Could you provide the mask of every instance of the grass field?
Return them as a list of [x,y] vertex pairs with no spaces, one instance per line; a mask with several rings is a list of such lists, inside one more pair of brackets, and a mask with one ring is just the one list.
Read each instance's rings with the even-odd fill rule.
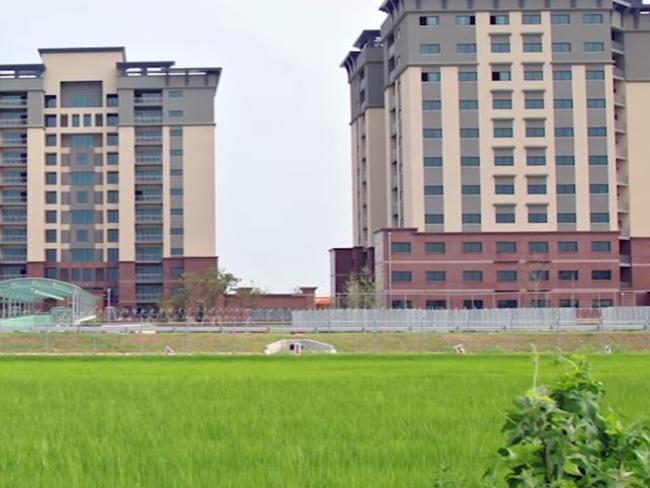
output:
[[[438,465],[448,465],[454,473],[468,477],[466,487],[474,486],[502,438],[499,432],[512,397],[530,387],[532,362],[526,356],[449,356],[221,358],[0,358],[0,486],[23,487],[383,487],[429,487]],[[650,357],[646,355],[593,356],[596,373],[607,385],[609,402],[628,419],[650,418]],[[543,380],[558,372],[550,359],[543,359]]]

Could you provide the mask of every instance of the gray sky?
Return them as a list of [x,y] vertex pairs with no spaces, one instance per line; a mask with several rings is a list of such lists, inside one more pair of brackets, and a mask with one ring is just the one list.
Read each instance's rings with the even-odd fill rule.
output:
[[241,277],[246,284],[252,282],[274,292],[288,292],[299,286],[318,286],[322,295],[329,291],[329,248],[351,245],[351,220],[349,106],[345,72],[338,67],[362,29],[378,27],[384,17],[378,10],[381,0],[186,0],[179,2],[144,0],[114,0],[107,2],[72,0],[24,0],[3,4],[3,26],[0,32],[0,63],[23,63],[38,62],[38,47],[103,46],[126,46],[128,60],[175,60],[178,66],[221,66],[225,70],[217,98],[218,251],[222,266]]

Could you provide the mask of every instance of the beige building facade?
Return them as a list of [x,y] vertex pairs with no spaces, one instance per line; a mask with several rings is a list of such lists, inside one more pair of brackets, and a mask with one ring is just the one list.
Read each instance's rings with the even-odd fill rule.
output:
[[[644,54],[650,46],[650,16],[641,1],[604,0],[386,0],[380,7],[387,15],[372,49],[383,49],[383,70],[376,81],[366,79],[371,73],[350,70],[352,99],[359,98],[355,78],[364,77],[368,85],[384,85],[385,136],[371,140],[385,148],[386,225],[368,229],[375,239],[369,244],[355,238],[355,246],[375,246],[376,267],[387,266],[391,259],[386,233],[393,229],[408,229],[422,234],[468,236],[485,245],[480,260],[492,264],[498,261],[497,251],[488,243],[511,242],[522,236],[540,235],[540,241],[570,234],[577,256],[560,255],[569,262],[595,243],[615,235],[610,257],[620,262],[605,290],[627,290],[644,298],[650,285],[642,270],[649,265],[648,235],[650,220],[643,209],[650,208],[646,187],[650,183],[647,121],[650,69]],[[380,289],[390,290],[392,281],[388,271],[377,272]],[[359,45],[346,59],[360,60],[369,47]],[[496,277],[485,279],[486,288],[495,289]],[[355,228],[364,213],[355,211]],[[525,282],[513,284],[515,289],[525,289]]]
[[127,62],[124,48],[85,48],[40,49],[40,64],[0,66],[0,277],[38,276],[73,282],[97,294],[106,296],[109,288],[112,304],[151,309],[176,289],[183,272],[216,265],[215,204],[215,129],[214,100],[221,73],[219,68],[176,69],[173,62]]

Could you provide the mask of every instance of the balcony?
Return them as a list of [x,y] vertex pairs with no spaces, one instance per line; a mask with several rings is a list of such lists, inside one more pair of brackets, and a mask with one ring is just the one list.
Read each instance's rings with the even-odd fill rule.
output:
[[617,120],[615,123],[615,129],[617,133],[626,133],[627,131],[627,125],[625,121],[621,120]]
[[156,252],[140,252],[136,254],[136,262],[162,262],[162,253]]
[[0,108],[20,108],[27,107],[27,99],[23,98],[14,98],[7,97],[3,98],[0,98]]
[[162,194],[139,194],[141,195],[136,195],[135,200],[138,203],[162,203]]
[[147,242],[148,243],[159,243],[163,241],[163,235],[161,234],[140,234],[136,233],[136,242],[141,243]]
[[156,214],[150,213],[136,213],[136,223],[158,222],[162,222],[162,212],[158,213],[154,213]]
[[25,196],[4,195],[0,197],[0,202],[3,204],[18,204],[22,205],[27,203],[27,197]]
[[12,136],[8,136],[4,135],[0,140],[0,147],[23,147],[27,146],[27,140],[26,136],[17,136],[19,137]]
[[163,273],[136,273],[136,282],[163,283]]
[[22,215],[0,215],[0,224],[6,225],[7,224],[12,224],[25,225],[27,220],[26,214]]
[[616,40],[612,40],[612,50],[617,53],[622,55],[623,53],[624,55],[624,44],[620,41]]
[[25,176],[4,176],[0,177],[0,184],[3,185],[26,185],[27,181],[27,177]]
[[162,154],[140,154],[136,153],[136,164],[162,164]]
[[0,118],[0,127],[9,127],[26,126],[27,124],[27,119],[25,118],[13,118],[15,117],[10,118],[2,117],[4,118]]
[[162,183],[162,174],[136,174],[135,179],[136,183],[143,184],[151,184]]
[[136,105],[159,106],[163,104],[163,99],[162,95],[155,95],[153,96],[142,96],[134,98],[134,104]]
[[631,264],[631,256],[629,255],[620,255],[620,256],[619,260],[621,265],[630,266]]
[[137,145],[162,145],[163,143],[162,137],[140,136],[136,136],[135,143]]
[[0,163],[4,165],[26,165],[27,163],[27,159],[26,157],[4,156],[0,159]]
[[625,78],[625,72],[622,68],[615,66],[614,69],[614,78],[616,78],[622,80]]
[[140,124],[162,124],[163,120],[163,116],[162,113],[137,113],[136,111],[134,119],[135,123]]
[[27,257],[26,253],[24,254],[7,254],[3,253],[1,254],[0,255],[0,261],[2,261],[6,263],[22,263],[27,262]]
[[27,242],[27,238],[26,234],[22,235],[0,235],[0,242],[4,244],[24,244]]

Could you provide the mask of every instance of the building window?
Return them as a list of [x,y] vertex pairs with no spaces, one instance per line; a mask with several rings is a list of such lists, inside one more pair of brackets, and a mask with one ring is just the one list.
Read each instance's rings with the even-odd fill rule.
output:
[[611,281],[612,277],[612,272],[609,270],[596,270],[592,271],[592,280],[597,281]]
[[496,243],[496,249],[497,253],[516,253],[517,251],[517,243],[515,242],[505,241],[501,241]]
[[544,103],[544,99],[542,98],[526,98],[525,101],[525,108],[528,109],[543,109],[545,105]]
[[586,79],[589,80],[593,81],[598,80],[604,80],[605,77],[604,70],[587,70],[586,73]]
[[575,157],[573,156],[556,156],[556,165],[559,166],[575,166]]
[[494,130],[494,137],[497,138],[513,138],[513,129],[511,128],[499,127],[495,127]]
[[528,217],[528,223],[537,224],[548,223],[548,213],[536,210],[529,210]]
[[542,70],[525,70],[524,73],[524,80],[527,81],[543,81],[544,79],[544,74]]
[[423,100],[423,110],[427,111],[430,110],[441,110],[441,104],[440,100]]
[[526,137],[531,138],[541,138],[545,137],[545,128],[543,127],[526,127]]
[[81,243],[85,243],[88,242],[88,231],[83,229],[80,229],[76,231],[76,241]]
[[608,156],[606,155],[592,155],[594,156],[589,156],[589,164],[593,166],[604,166],[608,165]]
[[46,243],[56,243],[57,241],[57,231],[55,230],[49,229],[45,231],[45,239]]
[[492,71],[492,81],[511,81],[511,74],[510,70],[494,70],[496,71]]
[[480,185],[462,185],[461,192],[462,190],[462,195],[479,195],[481,194],[481,190]]
[[50,166],[54,166],[57,165],[57,154],[55,153],[47,153],[46,156],[46,165]]
[[442,214],[426,214],[425,217],[425,223],[428,225],[435,225],[444,224],[444,215]]
[[426,303],[426,308],[430,310],[446,310],[447,308],[447,304],[446,300],[427,300]]
[[71,213],[71,223],[80,225],[85,224],[95,224],[95,212],[92,210],[71,210],[70,215]]
[[483,282],[483,272],[481,271],[463,271],[463,281],[466,282]]
[[479,138],[479,129],[477,128],[461,128],[460,131],[460,137],[463,138]]
[[478,80],[478,73],[475,71],[461,71],[458,73],[459,81],[460,82],[477,82]]
[[512,109],[512,100],[510,99],[493,99],[493,109],[496,110],[508,110]]
[[607,128],[605,127],[591,127],[589,128],[588,129],[588,136],[591,137],[607,137]]
[[119,191],[107,191],[107,203],[114,204],[120,203],[119,202]]
[[602,109],[606,108],[606,99],[600,98],[588,98],[587,101],[587,108],[590,109]]
[[576,185],[574,184],[558,184],[556,188],[556,193],[559,194],[563,195],[574,194],[576,193]]
[[478,110],[479,107],[478,100],[460,100],[459,103],[459,109],[462,110]]
[[609,185],[607,184],[591,184],[590,187],[590,193],[593,194],[608,194],[609,192]]
[[525,12],[522,16],[522,24],[525,25],[540,25],[541,23],[541,14],[539,13],[531,13],[525,14]]
[[569,14],[552,14],[551,17],[551,23],[554,25],[567,25],[571,23],[570,16]]
[[462,243],[462,249],[463,253],[482,253],[483,251],[483,243],[481,242],[466,242]]
[[442,129],[424,129],[423,133],[423,137],[426,139],[438,139],[442,138]]
[[573,127],[556,127],[555,130],[555,137],[559,138],[572,137],[574,136],[574,132]]
[[94,249],[70,249],[70,254],[71,262],[81,263],[82,262],[95,262],[95,253]]
[[55,134],[47,134],[46,137],[46,146],[48,147],[52,147],[57,145],[57,135]]
[[578,242],[574,241],[562,241],[558,242],[558,251],[561,253],[577,253],[578,251]]
[[497,274],[497,281],[500,282],[517,282],[517,271],[498,271]]
[[573,224],[577,223],[577,215],[574,213],[558,213],[557,215],[557,219],[558,223],[563,224]]
[[604,43],[600,42],[585,42],[584,45],[584,51],[587,52],[604,52]]
[[426,167],[442,167],[443,163],[443,159],[440,157],[425,157],[423,163],[425,168]]
[[411,243],[405,242],[393,242],[391,245],[391,250],[393,254],[410,254],[412,250],[412,246]]
[[528,155],[526,159],[527,166],[545,166],[546,164],[546,156],[536,155]]
[[513,210],[508,212],[502,210],[498,210],[496,214],[496,218],[495,219],[497,224],[514,224],[516,221],[516,216],[514,212],[514,207]]
[[557,109],[572,109],[573,107],[573,100],[571,99],[555,99],[554,102],[554,108]]
[[610,308],[614,306],[614,304],[613,300],[609,299],[594,299],[592,302],[592,307],[595,308]]
[[477,213],[463,213],[462,216],[462,223],[470,225],[471,224],[481,224],[481,214]]
[[502,42],[492,42],[491,45],[491,52],[494,53],[510,53],[510,43]]
[[571,52],[572,48],[571,47],[571,43],[567,42],[556,42],[552,43],[552,51],[555,53],[567,53]]
[[57,119],[56,115],[45,115],[44,122],[45,127],[50,127],[48,128],[56,127],[57,123]]
[[476,20],[474,15],[460,15],[456,16],[456,25],[461,26],[472,26],[476,24]]
[[495,166],[514,166],[514,157],[512,156],[495,156],[494,161]]
[[170,156],[173,157],[182,157],[183,155],[183,150],[181,149],[171,149],[170,152]]
[[607,224],[610,222],[610,218],[609,213],[599,212],[593,212],[595,213],[591,213],[590,219],[591,223],[596,224]]
[[560,270],[558,276],[560,281],[568,281],[575,282],[579,281],[579,272],[576,270]]
[[119,162],[119,154],[117,153],[108,153],[107,156],[107,164],[110,165],[117,165]]
[[107,222],[110,223],[119,223],[119,210],[107,210]]
[[461,167],[476,167],[480,166],[480,157],[472,156],[470,157],[461,157]]
[[440,54],[440,44],[420,44],[419,49],[420,54],[425,55],[435,55]]
[[477,51],[477,47],[475,43],[461,43],[457,44],[457,53],[460,54],[475,54]]
[[111,263],[119,262],[119,249],[108,248],[107,253],[107,261]]
[[392,282],[397,283],[410,283],[412,280],[412,273],[409,271],[392,271],[391,275],[392,281]]
[[44,99],[45,108],[56,108],[57,106],[57,97],[54,95],[46,95]]
[[184,229],[182,228],[173,228],[170,230],[170,234],[173,236],[180,236],[184,235]]
[[543,183],[528,183],[527,187],[527,191],[528,195],[546,195],[547,193],[547,185]]
[[117,229],[108,229],[107,232],[107,242],[111,243],[115,243],[119,242],[119,230]]
[[57,222],[57,211],[52,210],[49,210],[45,211],[45,222],[49,224],[56,224]]
[[47,172],[45,175],[45,181],[46,185],[56,185],[57,183],[57,173],[53,172]]
[[92,115],[90,114],[84,114],[83,117],[83,123],[84,127],[91,127],[92,125]]
[[554,81],[571,81],[572,79],[572,72],[569,70],[554,70],[553,73],[553,77]]
[[80,127],[80,115],[78,114],[74,114],[71,116],[72,122],[72,127]]
[[174,177],[175,176],[179,177],[183,176],[183,169],[170,169],[170,176]]
[[438,283],[445,282],[446,280],[446,273],[443,271],[427,271],[426,274],[426,281],[430,283]]
[[88,204],[89,202],[88,192],[86,191],[77,191],[76,194],[76,198],[77,204]]
[[103,125],[103,115],[101,114],[95,114],[95,125],[98,127],[102,127]]
[[530,242],[529,245],[529,252],[534,254],[541,253],[548,253],[549,251],[549,246],[548,242],[537,241],[535,242]]
[[508,25],[509,23],[509,15],[505,14],[506,15],[500,14],[502,15],[491,15],[490,18],[490,25]]
[[181,278],[185,271],[183,267],[172,267],[170,271],[170,276],[173,278]]
[[543,46],[541,42],[524,42],[523,45],[523,52],[530,53],[539,53],[543,52]]
[[45,257],[47,263],[54,263],[58,262],[57,255],[57,250],[53,249],[47,249],[45,252],[46,256]]
[[445,252],[446,247],[444,242],[429,242],[425,243],[425,252],[428,254],[444,254]]
[[109,107],[116,107],[119,105],[119,101],[118,96],[117,94],[107,94],[106,97],[106,105]]
[[56,204],[57,202],[57,192],[55,191],[49,191],[45,192],[45,203],[48,204]]
[[534,270],[530,272],[529,277],[530,281],[535,282],[549,281],[550,277],[550,272],[547,270]]
[[592,252],[607,253],[611,253],[612,249],[612,246],[610,241],[592,241],[591,244],[591,248]]
[[70,185],[74,187],[77,186],[90,186],[94,185],[94,172],[90,171],[74,171],[70,173]]
[[118,184],[119,182],[119,173],[115,171],[110,171],[108,172],[107,173],[107,184]]
[[118,114],[107,114],[106,117],[106,122],[107,126],[112,127],[117,126],[119,122],[119,118]]
[[171,90],[167,93],[169,94],[169,98],[182,98],[184,94],[182,90]]
[[424,188],[424,194],[427,196],[431,196],[442,195],[444,194],[443,187],[442,185],[426,185]]
[[601,14],[587,13],[589,14],[583,14],[583,23],[586,24],[603,24],[603,15]]
[[183,117],[184,113],[183,114],[183,110],[170,110],[169,112],[169,116],[173,118],[176,118]]
[[480,310],[484,309],[484,301],[482,300],[464,300],[463,303],[463,308],[467,310]]
[[438,72],[423,72],[421,77],[423,82],[434,82],[439,83],[441,80],[440,73]]

